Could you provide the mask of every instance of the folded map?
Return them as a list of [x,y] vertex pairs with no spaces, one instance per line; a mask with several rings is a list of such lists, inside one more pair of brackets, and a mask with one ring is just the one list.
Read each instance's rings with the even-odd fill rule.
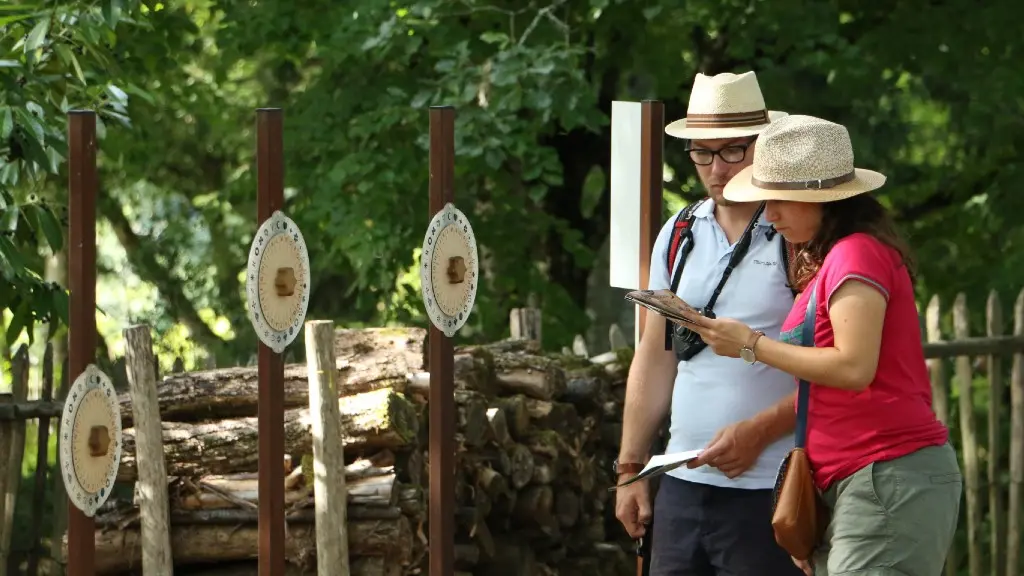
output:
[[644,479],[658,476],[680,467],[697,458],[704,451],[702,449],[665,454],[652,457],[643,470],[635,476],[616,486],[609,488],[609,492],[621,487],[627,486]]
[[701,313],[688,304],[671,291],[666,289],[658,290],[638,290],[627,293],[625,299],[655,312],[676,323],[694,323],[681,315],[684,311],[696,314]]

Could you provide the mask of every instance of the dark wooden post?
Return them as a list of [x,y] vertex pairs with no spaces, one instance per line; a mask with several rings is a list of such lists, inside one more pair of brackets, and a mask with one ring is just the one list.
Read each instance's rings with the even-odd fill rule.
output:
[[[68,143],[69,187],[69,235],[68,256],[70,297],[69,310],[69,370],[72,382],[94,361],[97,344],[96,314],[96,199],[98,184],[96,162],[96,116],[94,111],[74,110],[68,113],[69,126]],[[68,499],[68,552],[67,575],[72,576],[93,576],[95,572],[95,521],[80,510]]]
[[[651,265],[651,256],[654,245],[662,225],[663,183],[664,106],[662,102],[646,99],[642,102],[641,147],[641,171],[640,228],[639,281],[640,289],[647,289]],[[639,311],[639,335],[643,334],[647,310],[640,306]]]
[[[663,103],[655,100],[646,100],[642,102],[641,120],[641,173],[639,283],[640,289],[648,289],[653,248],[662,225],[663,185],[664,109]],[[637,568],[639,576],[649,573],[653,543],[653,518],[643,541]],[[640,306],[637,347],[644,331],[647,310]],[[650,494],[652,506],[660,479],[656,478],[649,481]],[[652,453],[659,453],[663,451],[661,444],[662,437],[655,437],[652,448]]]
[[[429,576],[452,576],[454,569],[454,506],[455,502],[454,461],[455,406],[453,392],[454,363],[452,341],[432,323],[429,328],[429,368],[430,378],[429,401],[429,545],[430,549]],[[449,202],[454,202],[454,129],[455,109],[451,106],[434,106],[429,109],[430,150],[429,155],[429,208],[428,223]]]
[[[258,345],[258,516],[259,548],[258,563],[260,576],[283,576],[285,568],[284,462],[284,367],[282,355],[276,353],[261,341]],[[283,208],[283,113],[281,109],[257,109],[256,129],[257,135],[257,228],[276,211]]]

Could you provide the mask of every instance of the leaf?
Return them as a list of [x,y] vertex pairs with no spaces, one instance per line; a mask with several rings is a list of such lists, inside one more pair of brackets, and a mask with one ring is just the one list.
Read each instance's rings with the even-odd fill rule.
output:
[[40,204],[32,204],[35,210],[39,225],[44,236],[52,252],[56,253],[63,248],[63,232],[59,221],[53,211],[47,207]]
[[49,31],[50,25],[50,19],[44,16],[33,28],[29,34],[25,44],[25,52],[33,52],[41,46]]
[[28,130],[41,147],[45,144],[45,139],[44,128],[40,121],[36,118],[24,108],[16,108],[15,113],[23,125]]
[[121,0],[108,0],[108,2],[104,5],[102,10],[104,18],[108,26],[112,29],[114,29],[120,20],[122,8],[121,5],[122,4]]
[[17,205],[12,205],[0,212],[0,232],[12,232],[16,231],[20,213]]
[[32,324],[32,301],[27,298],[23,298],[20,304],[14,312],[6,332],[6,342],[11,346],[26,328],[31,332]]
[[11,107],[5,106],[0,109],[0,139],[6,140],[12,132],[14,127],[14,122]]
[[53,309],[59,319],[65,324],[69,324],[69,295],[64,289],[57,285],[52,292],[52,299]]
[[4,26],[30,18],[33,14],[20,14],[18,15],[0,16],[0,26]]

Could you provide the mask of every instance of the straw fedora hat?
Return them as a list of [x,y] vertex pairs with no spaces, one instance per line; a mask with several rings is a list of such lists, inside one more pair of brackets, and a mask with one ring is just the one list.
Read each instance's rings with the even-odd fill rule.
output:
[[786,112],[767,110],[755,73],[751,71],[740,74],[726,73],[709,76],[698,73],[692,88],[686,117],[670,123],[665,129],[666,134],[680,139],[709,139],[734,138],[759,134],[773,121],[786,116]]
[[723,194],[727,200],[741,202],[776,200],[803,202],[827,202],[840,200],[877,189],[884,184],[886,177],[878,172],[855,167],[853,149],[847,129],[842,125],[818,118],[804,115],[791,115],[774,122],[760,134],[751,165],[738,172],[724,187]]

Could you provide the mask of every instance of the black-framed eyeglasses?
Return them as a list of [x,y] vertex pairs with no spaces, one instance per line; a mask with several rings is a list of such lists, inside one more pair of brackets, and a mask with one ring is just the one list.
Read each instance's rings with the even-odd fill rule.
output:
[[754,139],[745,143],[735,144],[731,144],[720,149],[715,150],[700,148],[690,148],[686,150],[691,160],[697,165],[708,165],[712,164],[716,155],[722,158],[725,163],[738,163],[743,161],[748,148],[753,144]]

